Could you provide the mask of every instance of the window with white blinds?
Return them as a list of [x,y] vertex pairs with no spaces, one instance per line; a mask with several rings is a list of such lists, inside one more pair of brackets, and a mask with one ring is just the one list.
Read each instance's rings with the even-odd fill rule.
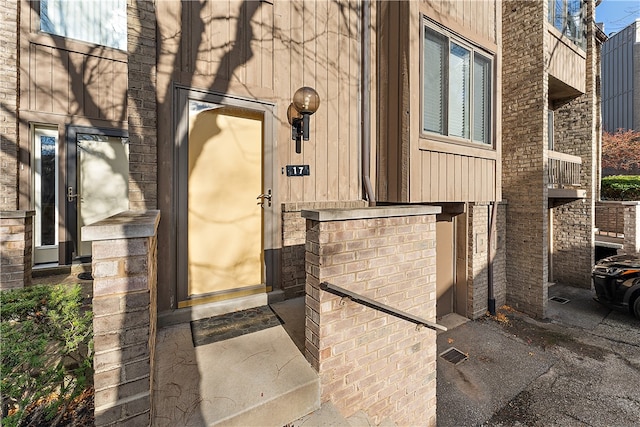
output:
[[127,27],[126,0],[102,0],[98,1],[78,0],[40,0],[40,30],[47,33],[122,50],[127,50]]
[[444,30],[437,30],[425,24],[423,42],[423,91],[422,95],[423,113],[423,131],[491,145],[490,135],[492,111],[491,103],[492,83],[492,57]]

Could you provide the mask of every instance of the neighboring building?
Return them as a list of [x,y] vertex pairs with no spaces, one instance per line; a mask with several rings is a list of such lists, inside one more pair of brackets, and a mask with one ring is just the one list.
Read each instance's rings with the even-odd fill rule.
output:
[[595,1],[555,0],[538,2],[504,1],[503,85],[504,101],[502,105],[503,155],[502,193],[508,203],[506,231],[507,273],[507,302],[516,308],[538,317],[546,317],[549,283],[558,282],[589,288],[594,244],[594,202],[598,197],[600,130],[598,87],[599,47],[605,35],[594,24]]
[[602,113],[603,131],[614,133],[620,129],[640,131],[640,18],[636,20],[620,31],[610,35],[607,41],[602,46]]
[[[393,2],[287,1],[136,2],[121,0],[91,2],[90,11],[75,8],[80,2],[2,0],[0,67],[2,71],[2,217],[19,216],[28,225],[35,210],[33,237],[23,228],[23,258],[38,264],[66,265],[91,259],[91,242],[83,241],[81,227],[127,209],[160,209],[158,240],[158,311],[161,325],[207,316],[222,304],[236,310],[305,294],[305,209],[365,207],[369,205],[428,204],[442,207],[436,223],[436,316],[454,313],[474,319],[505,303],[538,317],[546,317],[548,282],[557,281],[587,288],[593,257],[593,215],[598,163],[599,118],[597,80],[599,39],[593,21],[595,0]],[[311,117],[310,137],[298,154],[286,113],[297,88],[310,85],[319,93],[320,107]],[[308,166],[308,175],[290,177],[287,166]],[[3,244],[3,258],[19,264]],[[64,19],[85,13],[72,27]]]

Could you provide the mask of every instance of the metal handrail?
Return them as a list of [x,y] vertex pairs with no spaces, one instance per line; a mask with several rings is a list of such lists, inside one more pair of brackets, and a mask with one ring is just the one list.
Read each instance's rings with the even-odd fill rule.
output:
[[353,301],[401,319],[407,321],[420,325],[425,326],[431,329],[443,331],[447,331],[446,327],[433,322],[428,321],[421,318],[389,306],[359,294],[350,291],[341,287],[325,282],[320,285],[323,290],[351,299]]

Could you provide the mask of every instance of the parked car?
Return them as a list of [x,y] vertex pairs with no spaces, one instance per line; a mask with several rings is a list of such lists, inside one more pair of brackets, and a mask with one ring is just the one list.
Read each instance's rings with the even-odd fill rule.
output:
[[592,268],[592,277],[596,295],[594,299],[603,304],[612,307],[625,309],[640,319],[640,255],[617,255],[602,259]]

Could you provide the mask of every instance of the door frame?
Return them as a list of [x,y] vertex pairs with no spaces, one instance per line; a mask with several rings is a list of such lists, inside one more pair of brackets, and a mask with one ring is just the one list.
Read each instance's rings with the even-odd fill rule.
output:
[[66,164],[65,175],[63,180],[64,186],[60,187],[60,192],[61,204],[64,204],[66,214],[64,220],[64,226],[68,235],[67,243],[60,248],[60,259],[59,264],[70,264],[74,261],[89,262],[91,257],[85,257],[81,258],[77,257],[79,241],[78,228],[78,208],[77,210],[78,197],[71,201],[67,199],[66,188],[72,187],[76,195],[78,191],[79,181],[77,163],[78,159],[77,138],[77,134],[86,134],[128,138],[128,131],[124,129],[67,125],[66,128]]
[[262,173],[263,187],[272,189],[272,207],[263,209],[263,271],[264,285],[267,290],[275,288],[275,284],[279,283],[280,271],[279,243],[277,238],[280,226],[280,207],[278,185],[278,158],[276,148],[276,107],[273,103],[242,97],[228,95],[176,85],[174,89],[174,100],[176,104],[174,111],[174,146],[173,177],[174,187],[173,201],[174,223],[171,228],[171,240],[175,245],[176,262],[175,277],[175,289],[176,301],[179,308],[181,303],[189,300],[187,283],[188,279],[188,213],[180,209],[188,202],[188,159],[189,101],[200,101],[245,110],[263,115],[263,162]]

